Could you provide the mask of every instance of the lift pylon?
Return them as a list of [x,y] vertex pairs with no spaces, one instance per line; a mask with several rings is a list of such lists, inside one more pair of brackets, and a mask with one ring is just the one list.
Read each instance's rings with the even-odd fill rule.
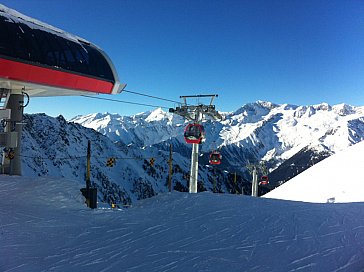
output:
[[[217,93],[212,95],[202,95],[180,96],[183,101],[179,107],[169,109],[169,112],[179,115],[195,124],[201,124],[205,116],[207,116],[215,120],[222,119],[221,115],[217,112],[213,103],[214,98],[218,97]],[[200,143],[193,143],[192,149],[191,160],[190,180],[189,187],[189,193],[197,193],[198,166],[199,148],[199,144],[203,141],[197,141]],[[187,103],[187,98],[208,98],[209,96],[211,99],[208,105],[198,103],[197,105],[191,105]]]
[[[21,139],[23,120],[23,104],[24,102],[23,93],[19,94],[15,93],[10,93],[10,89],[6,95],[6,99],[2,106],[1,111],[6,112],[9,116],[5,117],[1,117],[1,119],[6,121],[5,124],[4,132],[0,134],[0,140],[1,144],[4,148],[3,153],[1,169],[3,174],[17,175],[21,175],[21,159],[20,155],[21,149]],[[2,89],[2,94],[6,90]],[[3,99],[3,94],[1,95]]]

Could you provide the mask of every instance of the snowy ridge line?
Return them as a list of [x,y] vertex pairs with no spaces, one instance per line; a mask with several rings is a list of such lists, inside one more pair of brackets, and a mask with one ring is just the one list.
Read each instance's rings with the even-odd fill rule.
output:
[[[364,139],[364,107],[356,107],[343,104],[331,106],[324,104],[309,106],[299,106],[287,104],[277,104],[261,101],[256,102],[245,104],[235,112],[225,113],[223,121],[207,121],[202,124],[206,133],[206,141],[200,146],[201,158],[201,167],[204,172],[201,178],[204,188],[211,190],[212,175],[208,168],[203,166],[209,164],[208,157],[213,149],[219,149],[223,159],[219,168],[226,181],[226,187],[222,191],[229,192],[234,187],[245,188],[246,193],[250,190],[248,183],[251,179],[246,164],[264,161],[270,173],[270,186],[265,189],[273,189],[319,161],[352,145]],[[95,130],[127,149],[129,147],[149,150],[151,154],[154,148],[165,152],[169,152],[169,144],[173,145],[174,152],[180,154],[186,162],[190,162],[190,146],[186,145],[183,135],[187,121],[160,108],[155,110],[128,116],[122,116],[118,114],[98,113],[75,117],[69,121]],[[229,173],[238,172],[238,186],[234,185],[230,179]],[[189,164],[176,162],[181,168],[181,172],[189,172]],[[183,188],[179,185],[187,186],[184,180],[178,184],[178,188]]]
[[[55,157],[52,158],[48,157],[32,156],[24,155],[20,155],[20,157],[36,159],[53,160],[71,160],[76,159],[85,158],[88,156],[86,155],[82,156],[66,157],[59,157],[61,158]],[[155,159],[159,158],[163,158],[165,157],[161,155],[159,156],[140,157],[122,157],[108,156],[102,157],[104,156],[97,156],[97,158],[102,159],[107,159],[111,158],[119,160],[141,160],[145,159],[145,160],[153,158]]]
[[42,157],[38,156],[34,157],[34,156],[23,155],[19,155],[20,157],[36,159],[51,160],[69,160],[85,158],[87,157],[86,155],[84,156],[65,157],[59,157],[61,158],[55,157],[52,158],[48,157]]

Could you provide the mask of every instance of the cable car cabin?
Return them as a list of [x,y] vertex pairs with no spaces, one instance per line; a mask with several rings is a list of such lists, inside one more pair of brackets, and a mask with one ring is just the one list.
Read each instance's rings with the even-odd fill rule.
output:
[[0,4],[0,88],[21,91],[25,86],[25,91],[31,96],[81,95],[94,93],[111,94],[119,94],[125,86],[120,84],[116,71],[109,57],[98,47],[85,40],[66,32],[19,13]]
[[269,183],[269,181],[268,176],[262,176],[260,181],[259,184],[260,185],[265,186],[263,185],[268,185]]
[[222,157],[220,153],[216,151],[213,151],[210,155],[209,159],[209,163],[212,165],[217,165],[221,164],[221,161]]
[[186,143],[193,144],[200,144],[204,141],[205,137],[205,133],[204,128],[202,125],[195,123],[194,124],[190,124],[186,127],[184,132],[184,136]]

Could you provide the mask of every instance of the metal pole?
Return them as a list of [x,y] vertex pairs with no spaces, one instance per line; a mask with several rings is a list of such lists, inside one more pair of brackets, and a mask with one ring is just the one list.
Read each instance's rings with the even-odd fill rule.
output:
[[253,169],[252,177],[253,175],[252,188],[252,196],[257,197],[258,195],[257,190],[258,192],[258,184],[257,171],[255,166]]
[[215,167],[213,167],[213,192],[216,193],[217,192],[216,188],[217,190],[216,186],[217,188],[216,173]]
[[[197,189],[198,169],[198,162],[199,148],[199,144],[193,144],[192,148],[191,161],[191,168],[190,177],[189,192],[192,193],[197,193]],[[202,120],[203,116],[203,114],[199,111],[198,110],[195,114],[195,122],[198,123]]]
[[97,187],[91,187],[90,175],[91,147],[91,142],[89,139],[88,143],[87,154],[86,176],[86,188],[81,188],[81,191],[86,200],[86,203],[89,208],[93,209],[97,208]]
[[91,188],[90,173],[90,168],[91,152],[91,142],[92,141],[88,140],[87,157],[87,164],[86,168],[87,166],[86,173],[86,189],[89,190],[90,186]]
[[17,132],[17,147],[13,148],[14,154],[14,158],[11,160],[4,158],[3,159],[4,174],[17,175],[21,175],[21,159],[20,155],[21,151],[21,136],[22,132],[23,110],[23,105],[24,101],[23,94],[11,94],[7,103],[6,108],[11,110],[11,117],[4,130],[6,132]]
[[189,193],[197,193],[197,188],[198,170],[198,159],[199,145],[197,144],[193,144],[192,148],[191,163],[190,180],[189,189]]
[[170,144],[170,151],[169,166],[169,173],[168,184],[169,192],[173,191],[172,190],[172,171],[173,173],[172,164],[173,160],[172,159],[172,144]]

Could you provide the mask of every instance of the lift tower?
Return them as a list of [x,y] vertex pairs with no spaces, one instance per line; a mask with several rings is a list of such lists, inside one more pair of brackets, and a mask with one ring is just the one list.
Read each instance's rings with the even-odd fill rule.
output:
[[[201,124],[205,116],[207,116],[215,120],[222,119],[221,115],[215,110],[215,106],[212,104],[215,97],[218,97],[217,93],[212,95],[202,95],[180,96],[180,98],[184,100],[180,107],[172,108],[169,109],[169,112],[179,115],[195,124]],[[199,143],[193,143],[192,149],[191,160],[190,180],[189,187],[189,193],[197,193],[198,166],[199,148]],[[187,103],[187,98],[211,98],[209,105],[200,104],[196,105],[191,105]]]

